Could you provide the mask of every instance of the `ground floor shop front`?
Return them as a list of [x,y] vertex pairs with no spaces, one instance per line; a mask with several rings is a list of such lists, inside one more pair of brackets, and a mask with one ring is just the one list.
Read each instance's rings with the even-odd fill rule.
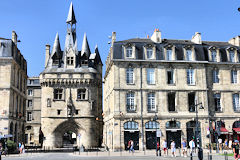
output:
[[[172,141],[174,141],[177,148],[181,147],[182,140],[187,140],[187,143],[193,139],[196,141],[197,126],[194,119],[181,119],[183,120],[175,119],[167,119],[161,120],[146,119],[142,121],[139,119],[116,119],[112,121],[105,122],[104,128],[103,141],[104,145],[110,150],[116,151],[123,150],[129,150],[129,141],[134,141],[134,150],[156,149],[157,143],[163,144],[162,143],[164,139],[166,141],[169,148]],[[208,133],[209,121],[205,119],[199,119],[198,129],[199,128],[198,132],[202,140],[202,145],[205,146],[209,143],[209,137]]]

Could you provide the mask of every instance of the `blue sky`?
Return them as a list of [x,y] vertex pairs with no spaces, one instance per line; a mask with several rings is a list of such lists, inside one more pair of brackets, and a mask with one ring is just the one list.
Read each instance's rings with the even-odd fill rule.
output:
[[[202,33],[202,39],[212,41],[227,41],[231,38],[240,34],[240,12],[236,11],[240,5],[240,1],[236,0],[146,0],[72,0],[77,20],[77,34],[79,50],[80,50],[84,33],[86,31],[92,53],[96,44],[98,44],[102,60],[104,64],[109,50],[108,37],[113,31],[117,31],[117,40],[121,40],[139,37],[145,38],[147,34],[151,35],[156,27],[162,31],[162,37],[172,39],[191,39],[192,35],[196,32]],[[57,31],[59,32],[62,50],[64,45],[67,24],[65,23],[67,16],[69,7],[71,0],[1,0],[1,6],[0,13],[1,17],[0,28],[0,37],[11,38],[11,31],[15,29],[21,42],[18,46],[28,63],[28,76],[38,76],[40,72],[44,70],[45,48],[46,43],[52,46]]]

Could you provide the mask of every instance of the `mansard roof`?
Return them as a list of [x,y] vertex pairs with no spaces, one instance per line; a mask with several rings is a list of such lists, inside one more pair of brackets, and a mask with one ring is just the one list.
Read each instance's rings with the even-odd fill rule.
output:
[[164,60],[164,47],[169,44],[174,46],[177,59],[178,60],[184,60],[184,47],[188,46],[192,46],[194,48],[196,55],[196,60],[199,61],[208,61],[208,51],[209,47],[214,46],[218,48],[220,52],[221,56],[222,62],[227,62],[227,56],[226,49],[230,47],[234,47],[238,49],[240,49],[240,47],[235,46],[227,42],[204,41],[202,41],[202,44],[198,44],[194,43],[190,40],[185,40],[167,39],[163,39],[161,43],[156,43],[151,40],[152,39],[142,38],[135,38],[126,40],[120,41],[118,41],[114,42],[113,47],[113,59],[123,59],[122,48],[122,46],[129,43],[133,44],[136,48],[137,52],[136,53],[136,59],[143,60],[144,50],[142,48],[148,44],[154,44],[154,46],[156,46],[157,53],[156,58],[156,60]]

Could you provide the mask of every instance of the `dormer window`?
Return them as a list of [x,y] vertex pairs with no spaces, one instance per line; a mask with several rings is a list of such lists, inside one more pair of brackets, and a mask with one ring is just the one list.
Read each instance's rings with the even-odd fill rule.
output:
[[213,62],[217,62],[217,55],[216,50],[212,50],[211,53],[211,57]]
[[69,65],[73,65],[73,62],[74,58],[72,57],[67,57],[67,64]]
[[187,49],[186,52],[186,60],[189,61],[193,61],[193,57],[192,50],[191,49]]
[[171,49],[167,49],[166,52],[166,60],[173,60],[173,56],[172,51]]
[[148,48],[147,51],[147,57],[148,59],[152,59],[153,57],[153,49],[152,48]]
[[235,55],[234,51],[229,51],[229,61],[231,62],[235,62]]
[[127,49],[126,47],[126,57],[129,58],[133,58],[132,48],[128,47]]

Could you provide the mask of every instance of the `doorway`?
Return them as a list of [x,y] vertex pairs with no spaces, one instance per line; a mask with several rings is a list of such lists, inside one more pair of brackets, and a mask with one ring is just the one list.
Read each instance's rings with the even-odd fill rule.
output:
[[124,131],[124,140],[125,150],[129,149],[128,148],[128,142],[131,140],[133,140],[134,148],[134,150],[139,150],[139,131]]

